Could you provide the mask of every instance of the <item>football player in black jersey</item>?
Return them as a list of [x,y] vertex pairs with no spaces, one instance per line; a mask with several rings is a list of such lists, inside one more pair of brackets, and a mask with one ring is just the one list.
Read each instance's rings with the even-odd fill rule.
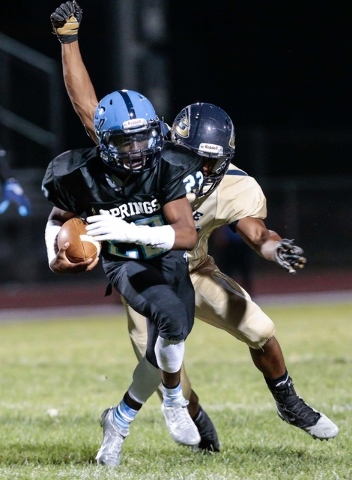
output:
[[[199,220],[201,231],[196,249],[190,253],[192,264],[191,278],[196,286],[198,314],[200,318],[210,324],[222,328],[247,343],[255,366],[262,372],[276,403],[279,416],[286,421],[306,431],[314,438],[332,438],[338,434],[338,428],[327,417],[311,408],[295,393],[291,378],[287,372],[280,346],[274,335],[274,324],[249,297],[237,283],[220,272],[210,257],[206,254],[207,240],[214,225],[220,226],[226,224],[235,213],[249,211],[250,201],[257,196],[259,188],[253,178],[253,187],[246,199],[237,196],[249,204],[235,205],[234,196],[223,191],[217,195],[223,209],[216,213],[212,211],[212,200],[204,202],[204,212],[194,212],[195,221]],[[80,16],[79,6],[67,1],[68,12],[60,12],[62,25],[66,25],[65,36],[62,40],[54,19],[54,30],[62,44],[62,52],[65,84],[72,103],[81,120],[94,140],[94,131],[92,127],[91,110],[97,102],[95,92],[81,58],[77,38]],[[258,212],[240,220],[241,232],[256,251],[269,260],[273,260],[291,273],[297,268],[302,268],[305,261],[302,250],[273,232],[269,232],[261,220],[262,212]],[[173,126],[173,140],[178,142],[199,153],[199,142],[217,143],[229,147],[229,142],[225,137],[218,142],[212,142],[207,134],[209,119],[216,123],[215,113],[222,110],[209,104],[193,104],[182,110],[173,123],[178,132],[178,137]],[[182,380],[185,397],[190,398],[189,411],[196,414],[195,421],[202,436],[201,448],[207,448],[218,451],[219,444],[216,432],[209,418],[199,406],[198,397],[192,389],[185,371],[183,369]],[[144,319],[127,306],[129,331],[135,352],[139,357],[144,352]],[[225,167],[207,160],[203,172],[208,180],[202,185],[208,188],[207,195],[222,182],[228,166],[228,162]],[[223,190],[234,191],[238,184],[226,182]],[[222,298],[228,297],[221,310],[215,299],[216,295]],[[202,294],[207,291],[206,284],[214,293],[214,298],[205,298]],[[75,22],[71,22],[70,30],[64,20],[73,16],[77,17]],[[262,242],[256,246],[255,242],[262,231]],[[270,248],[264,256],[262,251],[270,243]],[[227,177],[234,179],[235,172],[231,171]],[[242,328],[246,329],[248,321],[247,333],[242,337]],[[193,133],[193,121],[199,124]],[[197,262],[202,265],[197,276]],[[219,284],[214,283],[214,278],[220,278],[224,280],[219,280]],[[210,162],[214,169],[208,175]],[[201,429],[202,418],[205,426],[210,428]],[[256,337],[255,343],[251,337],[250,332]],[[211,153],[207,152],[203,156],[211,157]],[[188,135],[182,130],[189,128]],[[203,279],[202,287],[198,276]],[[201,220],[195,216],[204,215]],[[231,288],[224,287],[228,282]],[[212,114],[207,118],[207,112]]]
[[[62,46],[63,68],[65,84],[75,110],[85,127],[88,134],[96,144],[98,141],[93,122],[93,116],[97,106],[98,102],[94,89],[82,60],[78,44],[78,30],[82,15],[80,7],[75,2],[69,1],[57,8],[51,17],[54,32],[57,36]],[[201,437],[200,448],[205,450],[218,451],[220,447],[216,430],[211,420],[199,403],[198,397],[193,390],[190,393],[188,409],[199,431]],[[196,183],[197,179],[190,177],[188,179],[188,190],[193,188],[192,182]],[[95,262],[88,265],[82,264],[82,270],[94,268]],[[84,91],[84,100],[83,104],[84,108],[81,108],[82,103],[80,97]],[[168,147],[168,155],[174,155],[170,145]],[[165,133],[165,125],[162,124],[163,133]],[[194,160],[198,163],[199,157]],[[85,108],[88,102],[89,108]],[[168,419],[165,417],[167,424]],[[191,161],[193,157],[189,157]],[[80,268],[79,266],[74,269]]]
[[47,222],[45,237],[50,268],[57,273],[76,273],[92,269],[98,261],[88,261],[75,264],[68,261],[65,253],[68,243],[57,252],[56,236],[64,221],[75,216],[85,217],[88,222],[87,235],[102,243],[103,268],[110,283],[124,298],[129,305],[148,319],[148,344],[146,354],[134,370],[132,384],[117,407],[108,409],[102,414],[103,442],[97,456],[98,464],[117,466],[120,460],[122,442],[129,432],[129,425],[141,407],[155,391],[161,380],[163,387],[163,411],[172,438],[179,443],[196,446],[200,441],[199,433],[187,410],[180,383],[180,373],[184,351],[184,343],[194,324],[194,291],[189,276],[186,250],[194,248],[197,237],[191,208],[185,194],[202,186],[201,160],[183,147],[164,146],[163,126],[148,99],[137,92],[124,90],[111,93],[100,101],[95,111],[94,125],[99,147],[68,151],[58,156],[49,164],[42,183],[42,189],[46,197],[54,206]]

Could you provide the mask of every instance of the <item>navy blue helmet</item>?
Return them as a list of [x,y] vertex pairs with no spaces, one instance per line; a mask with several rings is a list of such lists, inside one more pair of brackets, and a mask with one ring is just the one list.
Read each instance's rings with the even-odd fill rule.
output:
[[171,138],[173,142],[180,144],[190,149],[199,155],[205,157],[203,162],[204,168],[204,183],[197,195],[199,197],[214,191],[226,173],[235,152],[235,134],[233,122],[226,112],[219,107],[208,103],[195,103],[184,108],[176,117],[171,128]]

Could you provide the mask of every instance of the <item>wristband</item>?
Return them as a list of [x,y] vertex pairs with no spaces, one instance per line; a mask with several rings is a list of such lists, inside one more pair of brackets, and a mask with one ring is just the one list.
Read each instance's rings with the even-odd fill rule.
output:
[[56,258],[57,254],[57,245],[56,240],[58,233],[61,229],[62,223],[56,220],[49,220],[46,225],[45,232],[45,240],[47,251],[48,262],[50,267],[51,262]]
[[171,250],[175,242],[175,231],[172,226],[168,225],[161,226],[151,227],[145,225],[143,226],[136,226],[135,232],[136,234],[135,243],[140,244],[153,246],[151,247],[155,248],[160,248],[166,250]]

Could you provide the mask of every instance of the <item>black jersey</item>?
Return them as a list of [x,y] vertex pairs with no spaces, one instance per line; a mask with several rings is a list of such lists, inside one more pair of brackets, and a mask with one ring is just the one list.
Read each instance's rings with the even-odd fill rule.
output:
[[[172,144],[166,144],[155,166],[138,174],[132,174],[124,181],[119,178],[116,173],[105,166],[99,155],[99,148],[81,149],[68,151],[58,156],[49,164],[42,183],[42,190],[47,199],[55,206],[83,217],[98,214],[101,209],[128,222],[133,222],[140,225],[159,226],[167,224],[162,207],[169,202],[183,197],[194,189],[200,187],[202,182],[202,161],[197,155],[190,151]],[[116,255],[129,258],[148,258],[161,254],[165,250],[133,244],[123,244],[115,242],[105,242],[102,253]]]

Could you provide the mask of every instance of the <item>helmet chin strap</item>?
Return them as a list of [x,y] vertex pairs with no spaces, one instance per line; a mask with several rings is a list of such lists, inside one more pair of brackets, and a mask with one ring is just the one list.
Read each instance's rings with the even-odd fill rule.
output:
[[200,198],[206,195],[210,195],[217,187],[225,175],[228,169],[232,157],[229,156],[224,163],[224,165],[219,167],[217,172],[206,175],[204,175],[204,181],[202,186],[196,196]]
[[[156,149],[156,151],[149,149],[137,151],[127,152],[123,154],[118,155],[108,149],[110,148],[102,148],[100,155],[102,159],[110,168],[118,173],[140,174],[145,170],[154,167],[154,160],[158,153],[160,152],[161,148]],[[137,169],[134,164],[139,164]]]

